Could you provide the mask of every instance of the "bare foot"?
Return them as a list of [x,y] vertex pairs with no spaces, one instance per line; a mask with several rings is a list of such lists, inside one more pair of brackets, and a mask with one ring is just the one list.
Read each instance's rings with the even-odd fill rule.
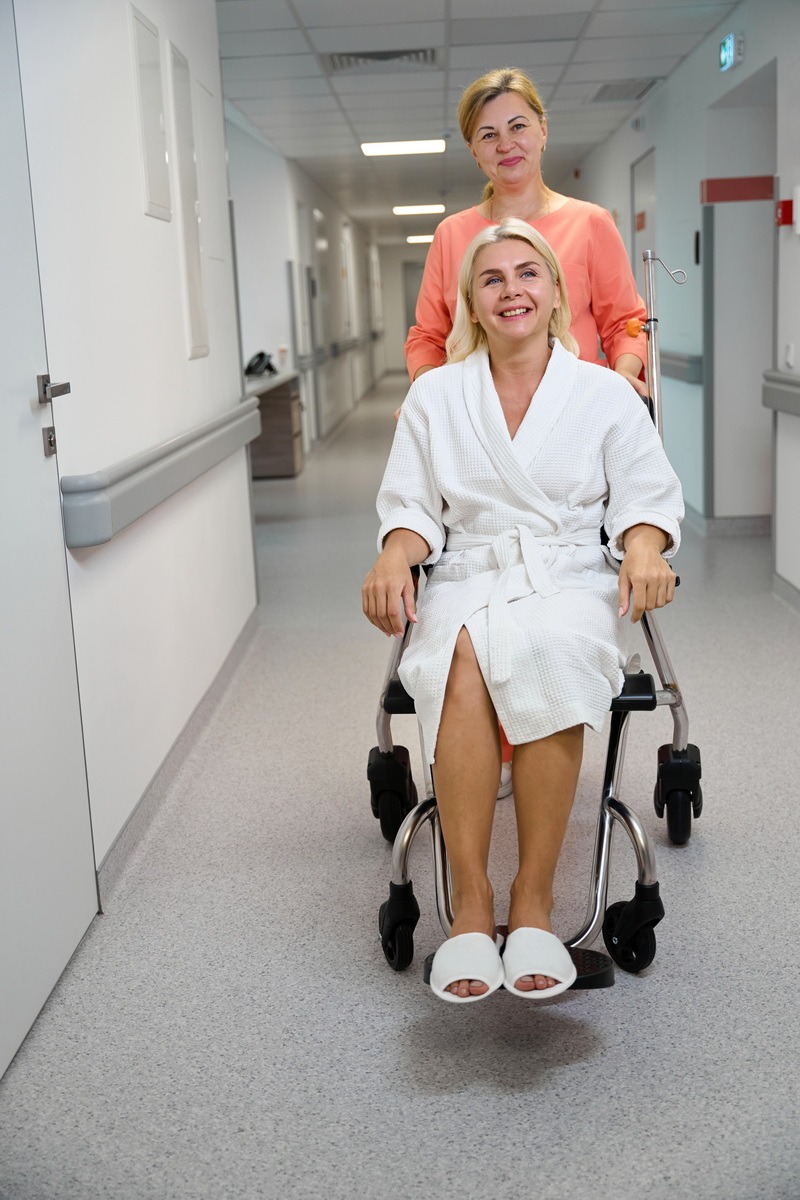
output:
[[[496,930],[493,907],[493,896],[477,900],[463,901],[455,906],[459,914],[454,920],[450,934],[451,938],[465,933],[476,932],[488,934],[494,941]],[[479,980],[462,979],[453,982],[446,990],[461,998],[483,995],[489,990],[487,984]]]
[[[551,907],[538,899],[524,896],[512,887],[511,905],[509,913],[508,926],[509,933],[519,928],[537,928],[552,933]],[[524,975],[515,981],[515,986],[522,991],[544,990],[556,986],[558,981],[551,977],[540,975]]]

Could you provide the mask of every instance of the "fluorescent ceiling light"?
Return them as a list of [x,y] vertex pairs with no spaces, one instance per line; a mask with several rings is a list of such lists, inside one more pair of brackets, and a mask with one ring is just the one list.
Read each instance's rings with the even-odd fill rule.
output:
[[428,235],[411,235],[406,238],[407,243],[413,244],[422,243],[431,243],[433,239],[433,233]]
[[434,140],[367,143],[361,143],[361,149],[365,156],[416,154],[433,153],[444,153],[446,144],[443,138]]
[[430,204],[426,205],[395,206],[392,210],[394,215],[410,215],[433,214],[443,213],[446,210],[444,204]]

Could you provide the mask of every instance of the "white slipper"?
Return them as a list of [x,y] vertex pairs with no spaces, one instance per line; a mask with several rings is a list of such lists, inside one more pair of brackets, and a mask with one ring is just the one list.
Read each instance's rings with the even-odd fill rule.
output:
[[[443,943],[436,952],[431,966],[430,987],[439,998],[449,1002],[463,1004],[485,999],[501,987],[504,981],[504,969],[499,949],[502,945],[502,937],[498,936],[496,940],[483,933],[472,932],[452,937]],[[476,980],[486,984],[489,990],[479,995],[458,996],[445,989],[460,979]]]
[[[505,979],[504,984],[507,990],[524,999],[541,1000],[553,997],[568,989],[577,977],[576,967],[567,949],[555,935],[544,930],[530,927],[521,927],[508,935],[503,958]],[[517,980],[524,976],[541,975],[552,977],[558,981],[554,987],[543,989],[521,990],[515,986]]]

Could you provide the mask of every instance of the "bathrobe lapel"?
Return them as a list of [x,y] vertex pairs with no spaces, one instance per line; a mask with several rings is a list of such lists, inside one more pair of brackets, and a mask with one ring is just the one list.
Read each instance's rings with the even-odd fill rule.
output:
[[521,498],[524,507],[543,518],[554,533],[560,526],[558,509],[535,483],[531,471],[534,460],[545,443],[567,402],[578,373],[577,360],[556,341],[547,369],[515,438],[511,440],[491,374],[488,355],[478,350],[464,361],[463,380],[465,406],[474,430],[500,477],[517,498]]

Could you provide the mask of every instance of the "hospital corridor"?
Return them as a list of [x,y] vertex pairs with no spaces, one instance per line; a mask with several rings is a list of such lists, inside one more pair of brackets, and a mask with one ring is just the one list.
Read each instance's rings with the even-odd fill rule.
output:
[[[415,850],[412,875],[422,911],[414,964],[400,975],[387,968],[377,933],[377,910],[390,878],[390,851],[370,810],[365,766],[389,644],[360,614],[360,582],[373,558],[376,523],[371,507],[392,437],[392,413],[405,392],[402,377],[391,376],[369,395],[296,480],[263,481],[253,487],[260,594],[257,629],[199,722],[192,745],[94,924],[2,1084],[4,1196],[388,1196],[482,1195],[489,1178],[494,1196],[517,1196],[522,1162],[547,1173],[555,1197],[791,1197],[797,1180],[796,963],[790,948],[796,931],[795,866],[800,849],[794,772],[787,768],[787,697],[793,694],[800,635],[796,614],[770,593],[766,542],[758,537],[704,541],[688,533],[680,556],[681,590],[662,624],[687,697],[693,735],[704,750],[706,809],[686,847],[670,847],[651,802],[657,747],[670,733],[665,714],[633,714],[625,793],[655,838],[665,907],[655,963],[641,977],[617,971],[614,989],[571,993],[532,1013],[511,995],[460,1013],[438,1003],[422,982],[422,960],[440,942],[427,837]],[[603,758],[603,738],[590,734],[575,808],[557,883],[557,929],[574,928],[583,917]],[[514,850],[512,812],[501,800],[493,852],[498,880],[511,875]],[[616,841],[610,898],[626,898],[636,874],[629,845]],[[413,717],[402,728],[419,773],[419,750]]]
[[[0,155],[5,165],[0,233],[0,573],[0,1200],[521,1200],[800,1200],[800,1090],[798,974],[800,579],[800,218],[800,10],[794,0],[699,4],[684,0],[496,0],[494,14],[472,0],[192,0],[0,0]],[[535,417],[555,364],[576,363],[550,324],[561,302],[558,278],[527,281],[539,237],[561,255],[583,379],[602,379],[640,419],[632,388],[643,391],[684,499],[675,598],[656,615],[675,678],[664,680],[640,626],[621,617],[630,671],[653,675],[658,702],[630,713],[609,800],[606,754],[618,712],[586,731],[577,792],[554,877],[556,939],[605,956],[604,986],[577,985],[532,1003],[506,986],[461,1008],[430,986],[432,957],[449,940],[451,889],[437,811],[407,851],[376,818],[367,766],[386,729],[380,705],[394,643],[364,618],[361,587],[379,552],[376,501],[397,430],[409,430],[409,363],[433,368],[428,311],[447,329],[449,231],[466,212],[483,239],[476,252],[527,255],[498,302],[473,296],[467,321],[487,334],[465,361],[479,361],[508,422],[498,365],[511,317],[548,356],[527,403]],[[686,741],[702,755],[702,806],[686,797],[684,838],[653,805],[660,761],[678,735],[675,695],[686,705]],[[642,933],[653,959],[634,971],[602,916],[656,878],[665,915]],[[514,798],[498,797],[488,860],[501,932],[519,862]],[[474,81],[513,53],[544,96],[505,84],[476,107],[500,149],[481,148],[457,107]],[[420,910],[410,962],[392,962],[378,923],[404,862]],[[417,716],[391,715],[393,747],[407,747],[417,800],[431,803]],[[442,152],[371,159],[358,145],[408,134],[442,141]],[[527,592],[550,596],[522,541],[552,550],[533,515],[516,535]],[[581,266],[584,221],[601,247],[618,311],[603,317],[607,282]],[[493,232],[526,187],[530,239]],[[461,366],[453,359],[413,385],[423,399]],[[410,477],[396,526],[412,533],[419,515]],[[622,523],[621,558],[629,529],[668,525],[657,510]],[[391,213],[398,206],[438,200],[437,214]],[[454,524],[444,555],[478,537]],[[575,460],[588,479],[594,452],[574,439]],[[604,861],[597,824],[615,831]],[[570,939],[601,907],[590,936]],[[431,478],[443,457],[432,435]]]

